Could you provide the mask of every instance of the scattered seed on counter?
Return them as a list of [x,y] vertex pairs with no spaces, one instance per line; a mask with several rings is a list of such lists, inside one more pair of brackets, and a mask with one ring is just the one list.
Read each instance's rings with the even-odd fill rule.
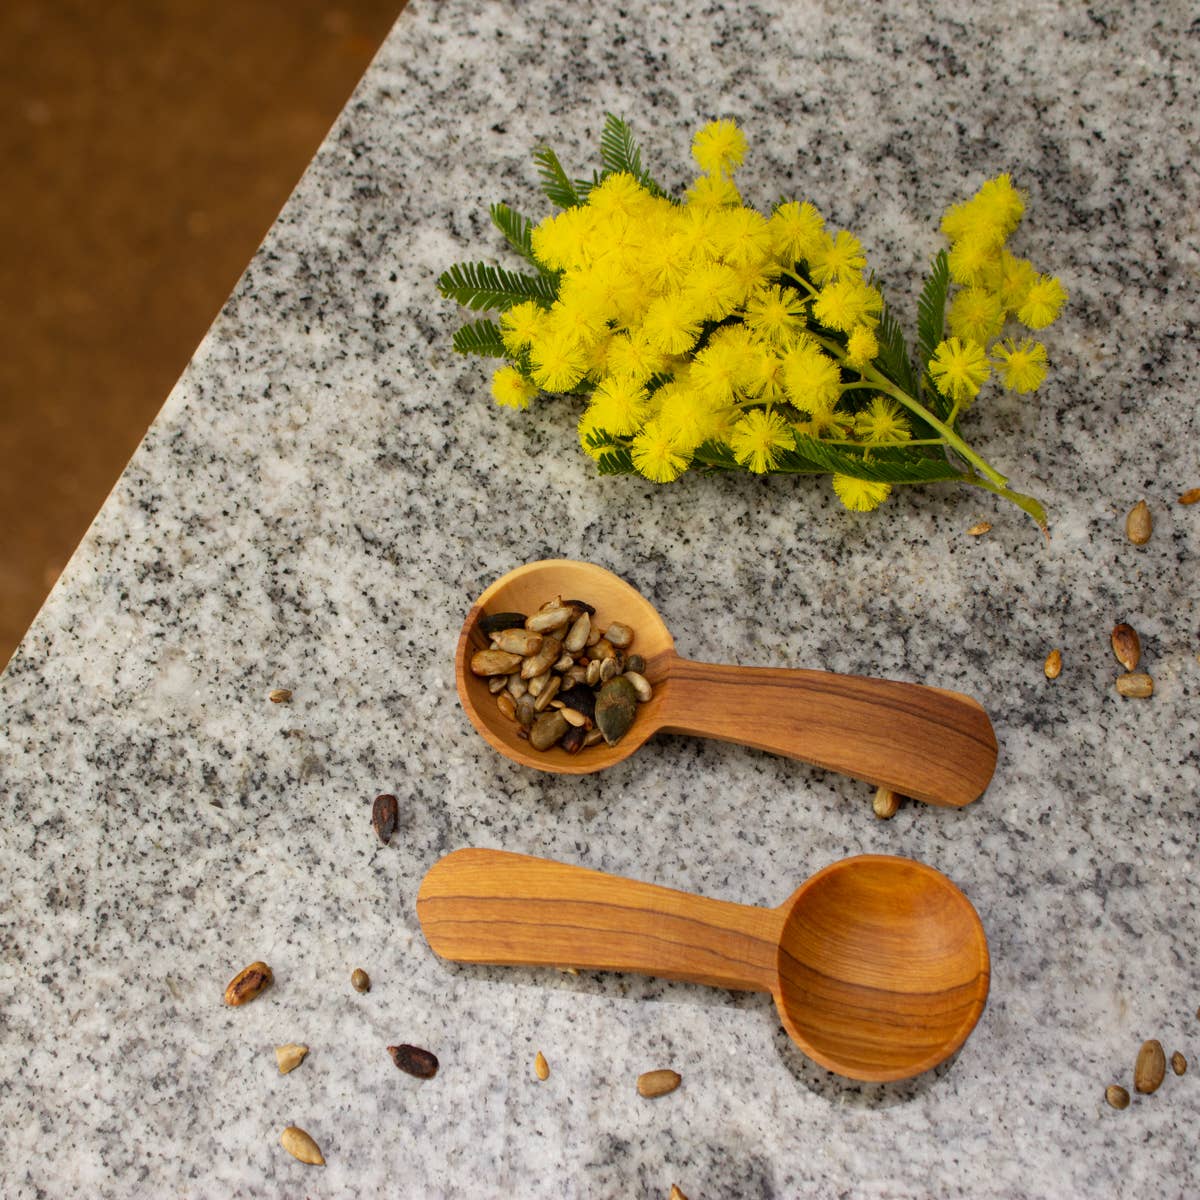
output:
[[362,968],[357,968],[352,972],[351,979],[351,984],[355,991],[362,993],[370,992],[371,982],[367,973]]
[[548,1079],[550,1074],[550,1069],[543,1053],[539,1050],[536,1055],[534,1065],[535,1074],[540,1081],[544,1081]]
[[1050,651],[1044,662],[1044,673],[1047,678],[1052,680],[1058,678],[1061,673],[1063,663],[1061,649],[1055,648]]

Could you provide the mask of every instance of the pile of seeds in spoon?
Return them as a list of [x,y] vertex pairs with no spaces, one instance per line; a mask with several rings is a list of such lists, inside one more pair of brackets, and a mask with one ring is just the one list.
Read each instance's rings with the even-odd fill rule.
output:
[[514,612],[484,614],[479,628],[490,641],[490,648],[473,653],[469,667],[476,676],[486,677],[500,712],[519,725],[518,736],[527,738],[535,750],[546,751],[557,745],[572,755],[601,741],[615,745],[632,725],[638,703],[650,700],[653,689],[643,673],[645,665],[641,655],[628,652],[635,637],[631,627],[613,621],[603,628],[593,620],[596,609],[582,600],[564,600],[556,596],[531,615]]

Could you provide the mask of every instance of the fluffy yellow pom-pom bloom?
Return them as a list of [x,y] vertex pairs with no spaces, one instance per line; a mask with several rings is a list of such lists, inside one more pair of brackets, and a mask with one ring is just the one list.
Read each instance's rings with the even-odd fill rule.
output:
[[864,512],[874,510],[890,495],[891,485],[886,483],[862,480],[841,474],[834,474],[832,480],[833,488],[839,499],[848,510]]

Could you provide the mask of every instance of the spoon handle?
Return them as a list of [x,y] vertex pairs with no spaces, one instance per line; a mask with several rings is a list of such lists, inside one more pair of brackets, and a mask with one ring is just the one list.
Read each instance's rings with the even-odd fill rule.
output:
[[738,990],[771,991],[777,976],[776,960],[783,919],[779,911],[719,901],[548,860],[504,852],[470,848],[456,851],[439,860],[426,874],[417,897],[417,914],[430,947],[441,957],[463,962],[629,971]]
[[939,806],[962,806],[976,799],[985,789],[995,769],[997,744],[990,721],[978,702],[960,693],[913,684],[810,670],[742,667],[703,663],[672,657],[657,722],[663,730],[738,743],[815,764]]

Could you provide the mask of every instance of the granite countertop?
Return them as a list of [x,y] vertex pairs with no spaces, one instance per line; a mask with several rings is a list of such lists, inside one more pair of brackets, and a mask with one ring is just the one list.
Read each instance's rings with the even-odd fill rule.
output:
[[[413,0],[175,389],[0,682],[0,880],[0,1193],[13,1197],[495,1196],[748,1197],[1037,1197],[1200,1194],[1198,1067],[1117,1113],[1103,1099],[1149,1036],[1200,1061],[1197,835],[1200,806],[1196,574],[1200,511],[1174,502],[1197,484],[1197,23],[1185,3],[831,4],[591,5]],[[993,397],[967,417],[967,433],[1051,511],[1050,542],[1017,510],[964,487],[908,489],[875,514],[848,514],[821,480],[687,477],[672,487],[597,477],[577,448],[569,400],[517,415],[488,401],[486,366],[449,351],[461,315],[435,295],[435,276],[454,260],[503,254],[486,216],[493,199],[544,214],[529,151],[545,139],[578,171],[591,170],[604,111],[626,115],[665,184],[686,183],[691,132],[711,116],[737,116],[751,141],[742,192],[760,206],[796,193],[857,233],[909,327],[942,209],[1003,169],[1029,194],[1019,249],[1061,275],[1073,299],[1048,339],[1053,374],[1036,401]],[[466,844],[539,854],[748,904],[777,904],[817,868],[859,851],[906,854],[946,871],[975,902],[991,941],[993,988],[981,1023],[953,1061],[906,1084],[858,1085],[812,1066],[786,1039],[768,997],[625,976],[450,966],[432,956],[415,921],[416,886],[439,855]],[[981,801],[959,811],[908,803],[890,822],[874,820],[866,785],[738,746],[660,736],[624,765],[596,777],[554,778],[502,760],[474,733],[455,699],[451,661],[462,614],[486,584],[517,563],[551,555],[596,560],[633,581],[659,606],[683,654],[717,661],[832,669],[939,684],[983,699],[1001,743],[997,775]],[[1108,632],[1117,619],[1136,625],[1157,690],[1149,701],[1118,697]],[[275,987],[251,1006],[223,1007],[223,985],[255,958],[274,967]],[[384,1048],[402,1041],[435,1050],[442,1069],[429,1083],[399,1073]],[[659,1065],[680,1070],[683,1087],[654,1103],[635,1095],[634,1077]],[[317,1138],[328,1165],[305,1168],[277,1144],[289,1123]],[[370,831],[372,796],[396,793],[401,827],[385,849]],[[1124,539],[1124,513],[1144,496],[1157,525],[1143,548]],[[279,1076],[271,1048],[295,1040],[312,1048],[299,1070]],[[1063,674],[1048,683],[1041,663],[1061,646]],[[365,996],[348,986],[358,965],[374,980]],[[544,1084],[531,1071],[538,1049],[552,1066]]]

